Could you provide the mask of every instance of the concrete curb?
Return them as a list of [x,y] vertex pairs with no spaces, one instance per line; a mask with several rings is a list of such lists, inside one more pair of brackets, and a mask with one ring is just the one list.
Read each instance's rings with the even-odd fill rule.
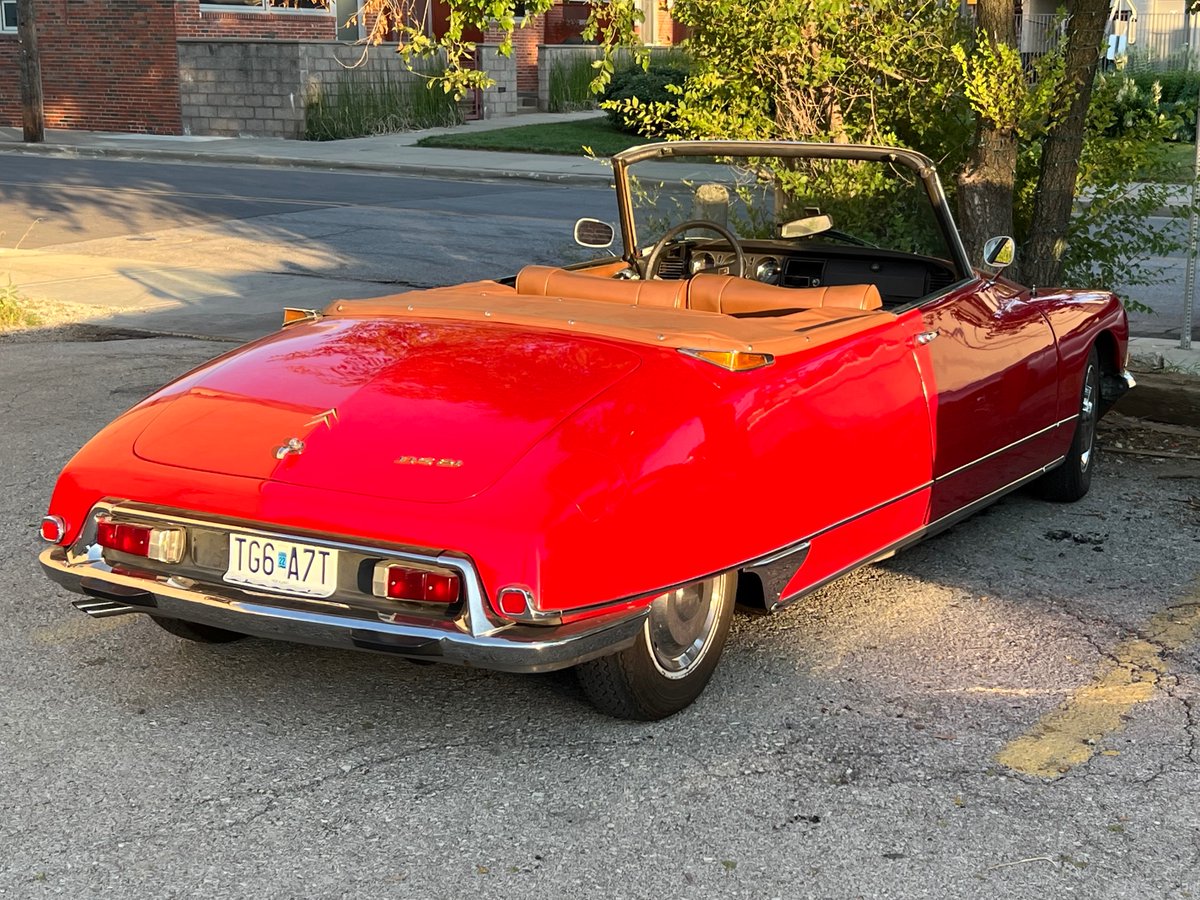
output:
[[596,185],[613,183],[611,174],[555,173],[423,164],[318,160],[249,154],[227,154],[198,151],[108,148],[50,144],[30,144],[9,148],[0,145],[0,153],[55,156],[62,158],[103,159],[123,159],[141,161],[167,161],[212,164],[254,165],[315,170],[360,172],[417,176],[428,176],[478,181],[503,180],[518,180],[548,183]]

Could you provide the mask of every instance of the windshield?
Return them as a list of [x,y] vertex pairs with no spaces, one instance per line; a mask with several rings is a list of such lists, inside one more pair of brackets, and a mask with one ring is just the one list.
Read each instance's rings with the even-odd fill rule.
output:
[[[895,160],[874,161],[772,156],[727,156],[712,155],[640,160],[625,169],[625,186],[630,198],[628,221],[623,226],[634,230],[634,245],[642,256],[670,229],[692,219],[725,227],[743,241],[785,241],[791,245],[832,244],[862,246],[951,260],[957,256],[948,245],[925,183],[916,170]],[[720,241],[718,234],[706,228],[683,235]]]

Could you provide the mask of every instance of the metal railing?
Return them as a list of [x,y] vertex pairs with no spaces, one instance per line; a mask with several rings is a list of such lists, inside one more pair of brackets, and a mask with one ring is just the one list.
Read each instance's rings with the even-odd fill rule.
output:
[[[1122,61],[1128,68],[1163,70],[1200,68],[1200,14],[1174,13],[1135,14],[1131,12],[1118,12],[1108,20],[1106,32],[1108,40],[1106,59],[1112,62]],[[1057,15],[1021,15],[1017,21],[1018,46],[1024,58],[1031,61],[1055,49],[1065,34],[1065,18]]]

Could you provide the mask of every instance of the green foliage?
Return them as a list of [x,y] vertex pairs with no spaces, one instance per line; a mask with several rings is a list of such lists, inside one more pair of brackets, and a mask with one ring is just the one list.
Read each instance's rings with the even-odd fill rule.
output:
[[1122,71],[1098,76],[1093,89],[1089,126],[1093,128],[1101,128],[1104,135],[1113,138],[1161,130],[1165,137],[1174,133],[1174,127],[1165,127],[1167,118],[1161,111],[1161,89],[1156,81],[1145,87]]
[[581,52],[569,54],[565,59],[555,59],[551,65],[548,77],[549,94],[548,101],[549,112],[569,112],[596,108],[597,102],[596,98],[591,91],[591,83],[594,76],[593,56]]
[[430,67],[427,71],[411,75],[350,69],[339,74],[336,85],[332,91],[317,86],[310,94],[305,103],[305,138],[311,140],[332,140],[458,124],[463,120],[456,100],[435,85],[442,69]]
[[743,0],[677,0],[672,9],[674,19],[692,29],[686,46],[695,58],[695,69],[680,88],[663,88],[674,96],[647,102],[642,96],[614,100],[612,109],[643,132],[678,138],[720,137],[857,140],[889,143],[933,129],[952,130],[965,124],[964,105],[955,96],[956,66],[947,49],[961,25],[954,5],[931,1],[900,5],[889,0],[774,0],[768,3],[748,3]]
[[691,61],[684,54],[676,53],[652,53],[646,67],[633,63],[615,69],[610,82],[601,96],[601,106],[605,109],[613,125],[628,133],[654,137],[660,137],[660,131],[651,129],[639,116],[630,114],[628,110],[637,110],[646,105],[653,105],[660,110],[659,117],[669,119],[674,118],[671,111],[678,102],[682,88],[692,69]]
[[32,327],[41,324],[40,318],[27,308],[27,300],[17,289],[10,277],[5,285],[0,286],[0,330],[22,327]]
[[1156,72],[1152,71],[1131,72],[1129,76],[1143,92],[1158,91],[1158,112],[1171,117],[1176,121],[1176,127],[1169,140],[1194,142],[1196,133],[1197,98],[1200,94],[1200,71],[1188,70]]
[[[1098,76],[1088,114],[1086,136],[1080,164],[1077,192],[1081,200],[1069,226],[1064,257],[1064,280],[1074,286],[1134,289],[1162,281],[1163,268],[1145,264],[1148,258],[1167,256],[1182,249],[1182,241],[1170,223],[1155,226],[1148,218],[1169,202],[1171,161],[1165,140],[1176,132],[1177,120],[1156,110],[1158,105],[1145,102],[1158,92],[1130,88],[1135,82],[1122,72]],[[1126,306],[1148,312],[1149,308],[1135,298],[1125,296]]]

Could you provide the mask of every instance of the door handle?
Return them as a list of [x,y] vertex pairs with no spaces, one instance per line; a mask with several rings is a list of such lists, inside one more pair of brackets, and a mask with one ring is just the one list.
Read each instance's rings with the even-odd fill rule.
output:
[[919,333],[910,339],[910,343],[913,347],[926,345],[933,341],[939,335],[939,331],[934,330]]

